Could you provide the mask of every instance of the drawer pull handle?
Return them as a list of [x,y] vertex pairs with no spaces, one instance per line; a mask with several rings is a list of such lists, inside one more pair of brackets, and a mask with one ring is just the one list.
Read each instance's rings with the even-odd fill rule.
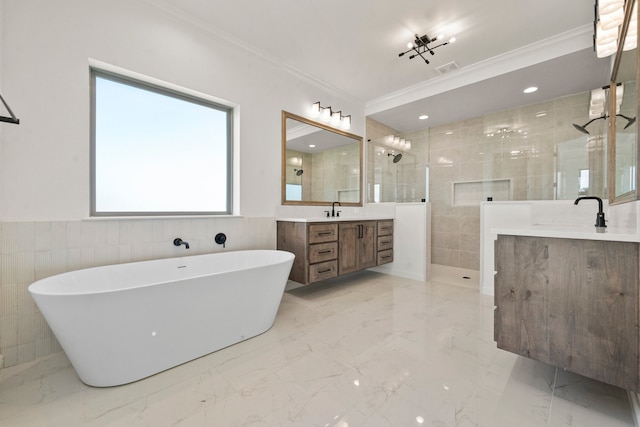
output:
[[331,272],[332,270],[330,267],[329,269],[321,270],[318,271],[318,274],[321,274]]
[[381,230],[389,230],[392,228],[390,227],[381,227]]
[[382,241],[379,243],[384,244],[388,244],[392,242],[390,241]]
[[385,255],[387,256],[382,256],[381,258],[383,259],[387,259],[392,257],[389,255]]
[[318,251],[318,254],[326,254],[333,253],[333,250],[321,250],[323,251]]
[[331,231],[325,231],[323,232],[319,232],[318,235],[322,236],[331,235],[334,233]]

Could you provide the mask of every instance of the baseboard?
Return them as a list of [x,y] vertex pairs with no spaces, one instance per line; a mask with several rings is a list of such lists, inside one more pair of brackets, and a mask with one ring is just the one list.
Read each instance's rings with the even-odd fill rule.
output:
[[628,391],[628,395],[631,408],[634,420],[635,427],[640,427],[640,395],[637,393],[632,391]]

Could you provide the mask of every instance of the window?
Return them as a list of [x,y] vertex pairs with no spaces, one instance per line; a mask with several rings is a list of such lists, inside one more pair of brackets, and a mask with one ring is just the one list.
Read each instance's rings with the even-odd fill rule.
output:
[[91,68],[92,91],[92,197],[91,214],[95,216],[130,215],[173,215],[230,214],[232,209],[232,151],[233,108],[152,84],[97,70]]

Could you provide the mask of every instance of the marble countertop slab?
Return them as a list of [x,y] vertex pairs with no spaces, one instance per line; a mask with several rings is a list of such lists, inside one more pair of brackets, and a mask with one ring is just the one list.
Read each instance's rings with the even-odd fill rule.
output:
[[306,218],[298,217],[276,218],[276,221],[291,222],[302,222],[306,223],[319,222],[335,222],[358,221],[365,221],[388,220],[393,220],[393,217],[382,217],[376,216],[374,217],[318,217]]
[[532,225],[528,226],[500,227],[490,229],[493,234],[540,237],[578,239],[612,241],[633,242],[640,242],[640,235],[634,230],[619,228],[608,227],[597,231],[595,226],[578,226],[556,225]]

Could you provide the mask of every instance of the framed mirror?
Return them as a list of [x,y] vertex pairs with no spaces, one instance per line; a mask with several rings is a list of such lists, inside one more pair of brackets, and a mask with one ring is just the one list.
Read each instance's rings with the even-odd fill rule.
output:
[[[608,173],[609,203],[616,204],[638,200],[639,181],[637,171],[638,160],[637,123],[636,119],[639,110],[638,101],[638,59],[637,48],[629,50],[623,50],[627,24],[620,35],[619,44],[612,71],[610,88],[617,87],[616,91],[609,89],[609,134]],[[625,16],[625,25],[632,19],[638,19],[627,10],[629,16]]]
[[362,176],[363,141],[361,137],[282,110],[282,205],[329,205],[337,201],[343,206],[362,206]]

